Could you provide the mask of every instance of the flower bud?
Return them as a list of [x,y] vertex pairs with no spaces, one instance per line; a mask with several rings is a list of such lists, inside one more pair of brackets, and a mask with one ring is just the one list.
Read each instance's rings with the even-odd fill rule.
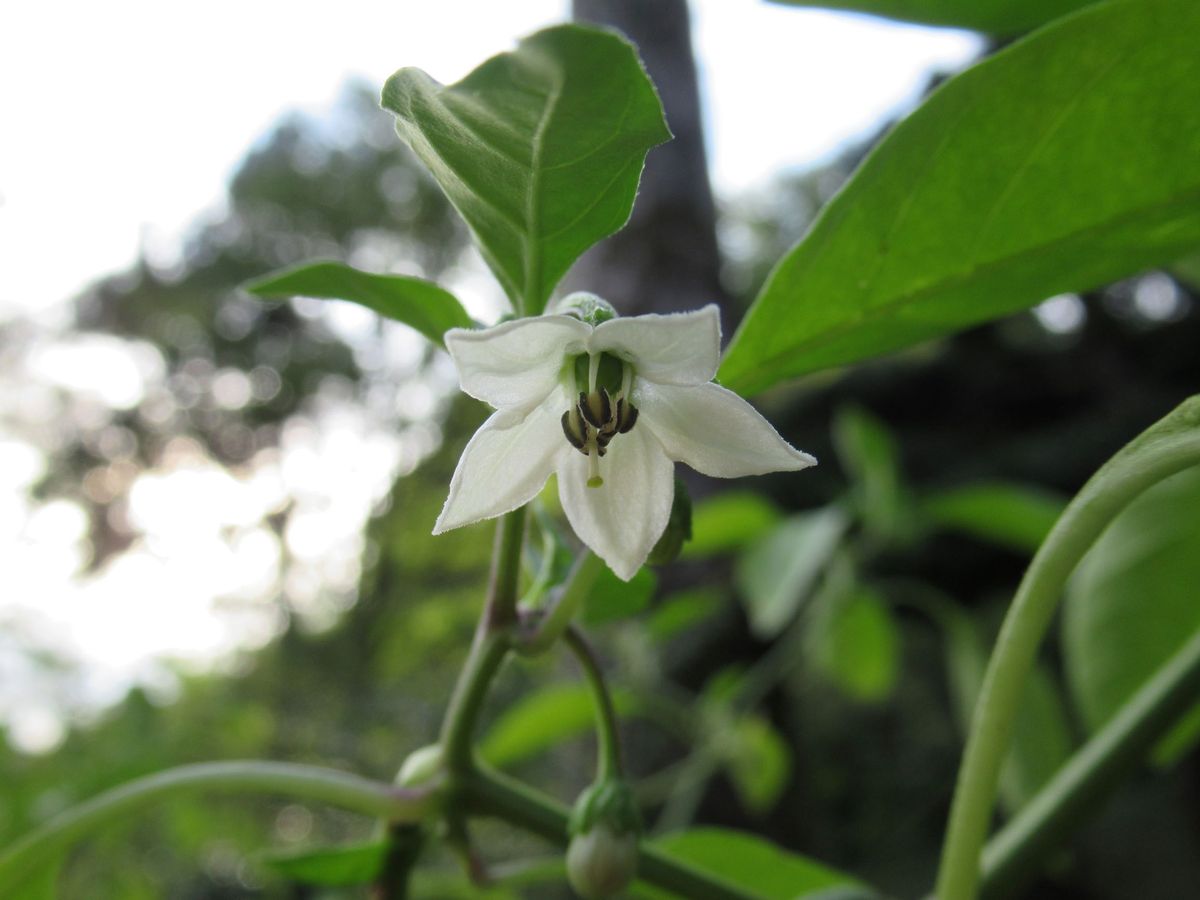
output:
[[616,895],[627,887],[633,879],[637,862],[637,835],[631,832],[617,833],[601,822],[586,833],[572,837],[567,853],[566,866],[568,879],[573,889],[586,900],[598,900]]
[[587,900],[610,897],[622,891],[633,879],[636,871],[641,820],[632,792],[622,780],[610,778],[591,786],[581,794],[574,807],[569,824],[571,839],[566,858],[568,880],[576,892]]
[[443,772],[443,757],[441,744],[430,744],[413,751],[404,760],[395,779],[395,783],[402,787],[415,788],[429,785]]
[[558,314],[572,315],[593,326],[616,317],[617,313],[610,303],[597,295],[589,292],[580,291],[567,295],[556,305],[554,312]]

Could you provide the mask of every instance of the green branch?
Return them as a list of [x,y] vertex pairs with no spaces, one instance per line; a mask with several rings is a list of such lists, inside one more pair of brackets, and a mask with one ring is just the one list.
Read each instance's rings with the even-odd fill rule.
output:
[[0,896],[15,896],[14,889],[25,879],[66,847],[118,817],[172,795],[202,791],[227,791],[277,794],[322,803],[395,822],[420,820],[433,802],[427,792],[403,789],[334,770],[304,765],[251,761],[230,761],[183,766],[129,782],[62,813],[17,842],[0,855]]
[[1022,691],[1039,646],[1051,620],[1067,578],[1096,539],[1126,505],[1151,486],[1184,469],[1200,463],[1200,398],[1192,398],[1129,444],[1099,470],[1066,509],[1035,556],[1022,581],[1002,627],[981,688],[960,771],[943,851],[936,891],[939,900],[972,900],[977,894],[980,872],[980,854],[994,806],[1000,769],[1007,752]]
[[598,747],[597,782],[620,777],[622,768],[617,716],[612,699],[596,657],[580,631],[574,627],[569,627],[564,634],[565,643],[575,656],[581,667],[590,689],[596,717]]

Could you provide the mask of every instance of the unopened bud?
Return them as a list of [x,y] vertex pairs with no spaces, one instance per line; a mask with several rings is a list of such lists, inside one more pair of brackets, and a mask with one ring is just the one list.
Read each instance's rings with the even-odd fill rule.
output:
[[443,756],[441,744],[430,744],[413,751],[404,760],[395,779],[397,785],[410,788],[427,786],[443,772]]
[[631,791],[622,780],[609,778],[586,789],[577,800],[569,822],[571,838],[566,860],[568,879],[576,892],[588,900],[613,896],[623,890],[633,879],[636,872],[641,818]]

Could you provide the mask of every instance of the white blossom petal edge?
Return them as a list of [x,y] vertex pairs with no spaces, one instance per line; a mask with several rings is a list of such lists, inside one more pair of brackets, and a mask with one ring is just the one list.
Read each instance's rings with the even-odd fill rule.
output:
[[467,445],[454,473],[448,497],[434,529],[435,534],[506,513],[526,503],[540,491],[551,473],[557,473],[561,505],[576,534],[624,581],[634,577],[667,526],[674,495],[673,463],[680,461],[707,475],[728,478],[815,466],[815,458],[790,446],[747,401],[712,382],[719,359],[720,329],[717,305],[686,313],[617,318],[608,304],[591,294],[573,294],[560,304],[561,313],[515,320],[482,330],[452,329],[444,338],[465,392],[497,408]]

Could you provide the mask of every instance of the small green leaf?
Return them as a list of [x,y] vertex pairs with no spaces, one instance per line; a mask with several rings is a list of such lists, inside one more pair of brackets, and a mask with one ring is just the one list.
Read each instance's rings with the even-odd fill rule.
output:
[[933,524],[950,530],[959,531],[1017,551],[1030,554],[1036,551],[1065,507],[1067,501],[1060,496],[1044,489],[1024,485],[998,482],[969,485],[940,492],[926,497],[921,504],[920,511]]
[[691,541],[684,546],[682,557],[687,558],[705,558],[739,549],[761,537],[778,524],[782,517],[777,507],[761,495],[750,491],[727,491],[695,504],[693,512]]
[[375,880],[382,870],[388,850],[385,840],[377,840],[363,843],[332,847],[310,848],[299,851],[272,851],[258,857],[264,866],[289,880],[303,884],[326,886],[349,886],[369,883]]
[[780,3],[799,6],[812,6],[861,12],[914,23],[971,29],[1001,36],[1017,35],[1037,27],[1097,0],[860,0],[774,0]]
[[[1068,587],[1062,641],[1068,683],[1091,732],[1098,729],[1200,629],[1200,470],[1192,469],[1174,476],[1137,498],[1112,524],[1085,557]],[[1200,738],[1195,712],[1179,726],[1185,729],[1166,738],[1159,759],[1174,758]]]
[[865,410],[855,407],[840,409],[834,420],[833,429],[834,441],[842,466],[853,481],[855,498],[865,525],[873,535],[886,542],[905,539],[911,530],[911,518],[901,478],[898,450],[891,434],[881,420]]
[[1054,294],[1088,289],[1181,258],[1200,245],[1200,59],[1193,36],[1200,32],[1200,5],[1191,0],[1120,0],[1098,4],[1043,28],[948,81],[882,141],[798,245],[777,266],[734,337],[719,373],[724,385],[743,394],[759,391],[787,378],[867,359],[1029,307]]
[[791,769],[791,752],[788,743],[764,717],[752,715],[737,720],[731,732],[723,737],[729,744],[726,761],[726,769],[745,808],[752,813],[764,813],[773,808],[787,784]]
[[724,599],[720,591],[710,588],[695,588],[671,594],[663,600],[648,618],[645,624],[645,629],[652,639],[659,642],[668,640],[716,613],[724,603]]
[[[554,684],[529,694],[505,711],[492,725],[479,745],[481,757],[495,767],[508,767],[533,757],[567,740],[587,733],[594,725],[594,714],[589,690],[585,684]],[[618,714],[627,715],[637,707],[635,698],[628,691],[614,690],[613,701]]]
[[418,69],[400,69],[386,83],[381,104],[397,116],[397,131],[426,165],[470,227],[482,253],[518,311],[528,316],[540,313],[556,284],[575,260],[594,243],[624,226],[630,214],[647,151],[670,138],[659,99],[632,45],[615,33],[570,24],[544,30],[522,40],[516,51],[494,56],[455,85],[443,86]]
[[606,565],[597,578],[585,602],[581,617],[582,622],[589,626],[595,626],[634,616],[643,611],[649,604],[657,589],[658,579],[653,572],[645,568],[640,569],[630,581],[626,582],[619,579]]
[[792,620],[841,541],[848,523],[847,518],[840,508],[832,506],[819,511],[793,516],[751,547],[738,561],[735,578],[753,633],[760,638],[774,637]]
[[278,297],[298,295],[323,299],[337,299],[358,303],[382,315],[410,326],[440,347],[446,331],[454,327],[470,328],[473,322],[454,295],[434,283],[416,277],[368,273],[337,262],[328,261],[305,264],[268,275],[247,284],[244,289],[260,297]]
[[[655,847],[727,884],[761,896],[765,900],[792,900],[831,888],[859,886],[853,878],[798,854],[791,853],[766,840],[746,833],[721,828],[696,828],[667,835],[652,841]],[[676,900],[673,894],[639,883],[636,892],[639,897],[661,900]]]
[[836,592],[823,592],[806,633],[806,647],[815,667],[849,696],[864,702],[876,702],[886,698],[892,691],[898,674],[900,635],[889,606],[877,592],[865,586],[858,585],[841,596]]

